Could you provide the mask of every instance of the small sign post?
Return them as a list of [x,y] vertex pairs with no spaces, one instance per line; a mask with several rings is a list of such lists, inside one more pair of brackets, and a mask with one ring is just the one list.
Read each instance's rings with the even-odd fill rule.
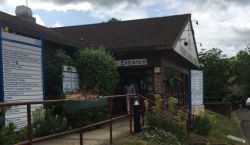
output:
[[[202,112],[204,112],[203,99],[203,92],[204,87],[203,78],[203,71],[197,70],[192,70],[190,71],[189,80],[189,112],[196,115]],[[188,116],[189,127],[190,126],[192,125],[192,117],[190,113]]]
[[204,111],[203,100],[203,71],[197,70],[191,70],[190,77],[190,98],[191,104],[190,102],[191,108],[191,112],[196,115]]

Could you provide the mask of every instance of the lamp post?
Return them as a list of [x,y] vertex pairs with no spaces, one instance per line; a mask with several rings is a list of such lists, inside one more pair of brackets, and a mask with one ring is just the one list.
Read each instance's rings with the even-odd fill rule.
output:
[[135,99],[134,103],[134,107],[133,112],[134,110],[134,133],[137,133],[141,131],[140,116],[140,107],[139,100],[137,99]]

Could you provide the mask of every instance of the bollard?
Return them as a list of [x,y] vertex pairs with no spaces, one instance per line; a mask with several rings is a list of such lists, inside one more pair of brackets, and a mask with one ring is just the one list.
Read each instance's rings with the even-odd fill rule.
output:
[[134,133],[137,133],[141,131],[140,116],[140,105],[137,99],[136,99],[134,103],[134,110],[133,108],[134,114]]

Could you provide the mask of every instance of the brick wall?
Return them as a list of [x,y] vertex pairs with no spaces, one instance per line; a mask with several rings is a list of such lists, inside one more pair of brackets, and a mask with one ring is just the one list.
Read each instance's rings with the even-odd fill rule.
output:
[[161,69],[159,73],[155,73],[154,71],[154,87],[155,93],[158,93],[163,94],[165,89],[164,86],[164,82],[163,81],[165,78],[164,72],[165,72],[164,68],[162,66]]

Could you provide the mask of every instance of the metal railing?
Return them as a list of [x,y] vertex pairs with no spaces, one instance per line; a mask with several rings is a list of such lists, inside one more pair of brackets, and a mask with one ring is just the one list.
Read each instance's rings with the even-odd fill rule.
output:
[[[191,120],[194,120],[195,116],[196,115],[194,115],[188,111],[180,107],[176,106],[175,107],[176,110],[181,111],[185,114],[186,117],[184,117],[181,115],[175,112],[173,112],[167,109],[167,106],[161,105],[163,106],[161,106],[163,110],[162,115],[165,115],[176,121],[180,121],[176,119],[178,118],[174,118],[177,117],[178,117],[182,120],[181,121],[185,120],[186,124],[186,131],[189,132],[191,131],[192,127],[192,125],[190,123],[189,116],[191,116]],[[145,97],[141,95],[137,95],[141,98],[148,101],[148,102],[153,104],[156,105],[154,101],[150,100],[150,99]],[[174,116],[169,116],[168,114],[172,114]],[[144,116],[143,114],[142,112],[142,116]],[[143,119],[144,121],[144,118]]]
[[137,96],[134,94],[128,94],[124,95],[119,95],[109,96],[105,96],[103,97],[108,99],[108,106],[109,110],[108,119],[105,120],[100,122],[91,124],[92,125],[83,126],[83,123],[81,127],[66,131],[50,135],[41,137],[35,138],[32,137],[32,126],[31,105],[38,104],[62,104],[67,100],[50,100],[38,101],[18,102],[12,102],[0,103],[0,108],[5,107],[11,107],[15,106],[26,105],[27,107],[27,132],[28,130],[27,136],[27,140],[16,144],[14,145],[32,145],[32,144],[37,142],[46,140],[65,135],[78,132],[80,136],[79,140],[80,144],[81,145],[83,145],[83,141],[82,134],[83,136],[83,131],[90,128],[98,126],[98,125],[109,124],[110,140],[110,144],[112,144],[112,125],[113,121],[129,117],[130,130],[130,134],[132,134],[132,108],[131,102],[130,105],[130,112],[127,114],[116,116],[112,116],[112,100],[114,100],[116,98],[127,97],[131,98],[133,96]]
[[[102,97],[108,99],[108,110],[109,108],[108,118],[105,120],[100,122],[94,123],[90,125],[84,126],[82,122],[81,127],[54,134],[41,137],[35,138],[32,137],[33,132],[32,131],[32,126],[31,105],[38,104],[62,104],[67,100],[49,100],[39,101],[19,102],[12,102],[0,103],[0,108],[5,107],[10,107],[15,106],[26,105],[27,107],[27,132],[28,130],[27,136],[27,140],[16,144],[14,145],[32,145],[32,144],[37,142],[46,140],[65,135],[78,132],[80,137],[79,140],[80,145],[83,145],[83,131],[90,128],[105,124],[109,124],[110,142],[111,145],[113,140],[112,135],[112,129],[113,121],[120,119],[127,118],[129,118],[129,122],[130,126],[129,125],[130,134],[132,134],[132,114],[133,116],[132,109],[132,102],[131,101],[130,103],[130,108],[128,114],[125,114],[117,116],[113,116],[112,113],[113,108],[112,101],[117,98],[128,97],[130,98],[130,101],[132,100],[131,97],[133,96],[137,96],[144,100],[148,100],[150,103],[155,104],[155,102],[141,95],[135,94],[125,94],[127,95],[122,95],[106,96]],[[193,114],[192,114],[181,108],[177,107],[175,108],[184,112],[188,115],[191,115],[193,119],[194,118]],[[190,131],[190,127],[188,121],[188,117],[186,118],[181,118],[185,120],[187,124],[186,128],[188,132]],[[167,110],[165,106],[163,104],[162,108],[166,111],[170,112],[171,113],[175,116],[180,117],[178,114]],[[144,124],[144,113],[142,110],[141,114],[143,119],[142,120],[142,124]],[[177,119],[173,117],[172,119]]]

